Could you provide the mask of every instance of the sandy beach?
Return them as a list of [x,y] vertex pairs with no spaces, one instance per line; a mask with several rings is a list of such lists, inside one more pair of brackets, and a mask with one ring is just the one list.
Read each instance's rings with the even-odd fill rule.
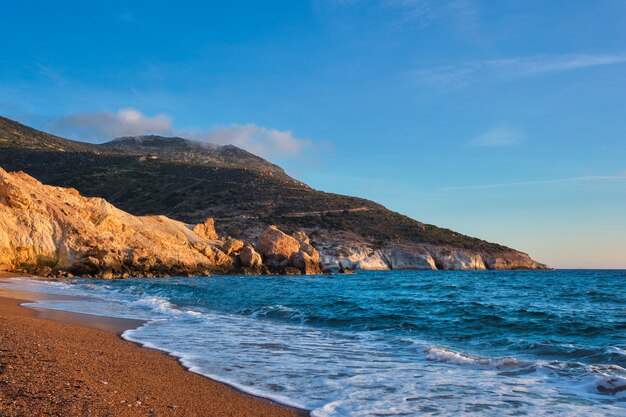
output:
[[[0,413],[1,417],[16,416],[237,416],[253,417],[257,416],[278,417],[307,416],[305,412],[248,395],[226,385],[187,371],[174,358],[157,351],[141,347],[120,338],[119,334],[126,329],[135,327],[142,322],[46,310],[37,310],[20,306],[24,302],[33,300],[44,295],[1,289],[0,294]],[[10,274],[0,274],[5,279]]]

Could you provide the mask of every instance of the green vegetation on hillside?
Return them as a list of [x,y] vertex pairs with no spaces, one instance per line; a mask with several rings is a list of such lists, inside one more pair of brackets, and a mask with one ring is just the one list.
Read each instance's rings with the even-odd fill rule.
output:
[[154,136],[123,138],[101,145],[88,144],[68,140],[41,132],[0,116],[0,165],[7,170],[22,170],[48,184],[77,188],[83,195],[103,197],[116,206],[133,214],[160,214],[189,223],[203,222],[207,217],[214,217],[219,232],[235,236],[243,236],[273,223],[286,230],[319,228],[334,231],[348,231],[375,241],[387,241],[443,244],[497,253],[507,248],[420,222],[389,210],[369,200],[317,191],[286,175],[281,168],[234,146],[221,147],[201,144],[180,138],[165,138]]

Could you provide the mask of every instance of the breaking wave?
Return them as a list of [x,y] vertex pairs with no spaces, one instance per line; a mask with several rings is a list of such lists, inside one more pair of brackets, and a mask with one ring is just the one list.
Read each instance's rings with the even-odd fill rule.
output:
[[[339,280],[331,278],[233,277],[155,280],[95,281],[77,280],[70,284],[22,280],[13,280],[14,287],[83,298],[48,300],[35,304],[39,307],[147,320],[145,324],[124,333],[124,338],[173,354],[192,371],[232,385],[244,391],[312,411],[314,417],[457,415],[488,416],[499,415],[626,416],[626,346],[623,339],[625,320],[624,301],[613,293],[625,275],[618,273],[597,276],[595,280],[581,272],[527,273],[457,273],[435,274],[399,271],[384,273],[363,273]],[[492,282],[489,289],[483,285],[486,275]]]

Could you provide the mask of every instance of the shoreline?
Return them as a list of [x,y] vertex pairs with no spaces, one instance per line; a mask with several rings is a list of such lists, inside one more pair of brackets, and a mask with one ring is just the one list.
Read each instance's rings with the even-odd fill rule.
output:
[[[22,306],[22,303],[48,299],[59,299],[65,296],[0,288],[0,406],[5,416],[37,415],[150,416],[221,416],[306,417],[308,412],[246,393],[232,386],[193,372],[184,367],[178,359],[163,352],[121,338],[123,331],[140,326],[144,321],[83,314]],[[25,274],[0,273],[0,282],[12,277],[25,277]]]

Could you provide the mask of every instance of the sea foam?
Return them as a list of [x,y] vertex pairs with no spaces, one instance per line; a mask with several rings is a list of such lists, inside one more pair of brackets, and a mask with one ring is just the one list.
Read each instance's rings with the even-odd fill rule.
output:
[[[356,329],[346,326],[317,325],[309,324],[308,318],[339,317],[348,313],[337,308],[356,310],[357,300],[323,303],[301,294],[293,299],[274,284],[290,285],[301,281],[227,277],[190,280],[99,282],[84,281],[68,284],[14,281],[31,289],[54,293],[87,296],[88,300],[53,300],[37,303],[38,307],[52,308],[94,314],[147,319],[144,325],[124,333],[123,338],[175,355],[190,370],[234,386],[246,392],[297,407],[309,409],[314,417],[458,415],[489,416],[497,415],[626,416],[625,400],[626,372],[621,366],[609,363],[587,363],[567,360],[567,352],[593,350],[589,345],[582,349],[580,344],[541,341],[534,344],[553,347],[539,351],[544,355],[560,352],[559,361],[531,354],[536,350],[513,350],[505,346],[532,345],[514,340],[498,342],[505,347],[482,353],[479,342],[468,343],[464,349],[433,334],[430,338],[402,328],[410,317],[389,310],[389,301],[374,316],[375,306],[360,309],[361,318],[355,317]],[[597,353],[620,357],[624,349],[611,343]],[[242,294],[253,290],[260,303],[251,306]],[[468,303],[480,317],[489,303]],[[394,320],[401,324],[392,331],[385,330]],[[393,290],[386,290],[386,300],[394,300]],[[317,278],[308,278],[308,285],[315,286]],[[403,293],[402,308],[410,304]],[[320,282],[327,287],[335,284],[329,280]],[[458,291],[462,284],[455,284],[450,291]],[[365,322],[369,327],[384,330],[363,330]],[[431,311],[431,321],[437,322],[437,315]],[[510,309],[519,315],[521,309],[514,306]],[[334,310],[325,313],[323,304]],[[370,300],[376,292],[364,294]],[[421,328],[417,321],[410,329]],[[533,321],[542,315],[532,314]]]

